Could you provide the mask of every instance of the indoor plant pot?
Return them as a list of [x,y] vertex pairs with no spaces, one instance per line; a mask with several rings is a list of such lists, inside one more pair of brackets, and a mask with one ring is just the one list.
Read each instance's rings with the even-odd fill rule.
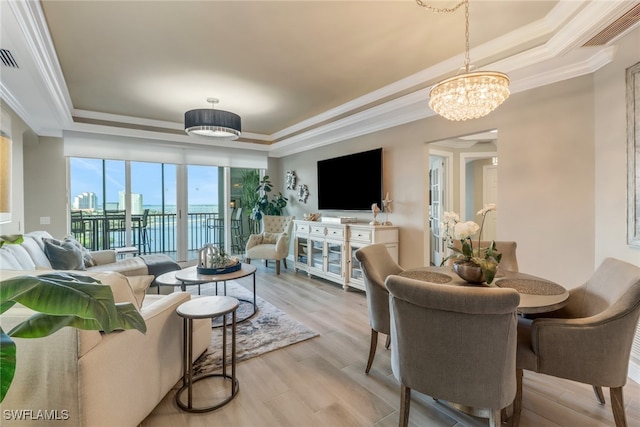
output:
[[458,260],[453,263],[453,268],[456,273],[460,277],[464,280],[470,283],[475,284],[481,284],[485,282],[484,274],[481,267],[477,264],[471,261],[467,260]]

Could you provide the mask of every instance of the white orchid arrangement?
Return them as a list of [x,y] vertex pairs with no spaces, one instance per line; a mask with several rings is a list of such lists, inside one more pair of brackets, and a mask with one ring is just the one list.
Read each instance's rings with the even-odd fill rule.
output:
[[[473,221],[462,222],[458,214],[454,212],[444,212],[444,219],[441,225],[443,232],[443,236],[448,247],[453,253],[444,259],[441,264],[443,266],[448,259],[455,258],[474,263],[481,268],[486,282],[490,284],[494,279],[502,254],[497,251],[495,245],[495,241],[492,241],[489,247],[483,248],[479,245],[482,239],[482,233],[486,217],[488,213],[497,209],[495,204],[491,203],[484,206],[485,207],[476,213],[483,218],[480,225]],[[478,234],[477,247],[473,248],[473,243],[472,236]],[[461,248],[457,248],[453,244],[454,239],[461,241]]]

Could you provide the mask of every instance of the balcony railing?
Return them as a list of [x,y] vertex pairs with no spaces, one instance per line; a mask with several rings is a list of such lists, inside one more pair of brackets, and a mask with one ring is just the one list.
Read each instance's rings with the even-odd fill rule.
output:
[[[175,258],[177,251],[177,236],[176,213],[149,213],[144,224],[142,215],[132,215],[130,228],[132,245],[138,248],[139,253],[143,254],[158,253],[165,253]],[[126,246],[126,222],[125,215],[77,215],[74,211],[71,222],[71,230],[74,237],[90,250],[112,249]],[[188,252],[198,251],[205,243],[212,243],[222,248],[225,244],[224,221],[215,213],[189,213],[187,230]],[[249,234],[249,225],[244,217],[244,224],[236,223],[231,227],[231,248],[233,254],[241,254],[244,250],[244,245]]]

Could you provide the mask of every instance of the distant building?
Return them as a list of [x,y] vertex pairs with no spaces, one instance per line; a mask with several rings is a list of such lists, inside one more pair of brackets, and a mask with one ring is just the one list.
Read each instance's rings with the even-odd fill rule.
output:
[[[139,193],[130,193],[131,209],[131,215],[139,215],[143,214],[144,209],[143,208],[143,195]],[[125,210],[125,192],[119,192],[119,196],[118,209],[121,210]]]
[[98,199],[95,193],[91,192],[85,192],[81,194],[74,197],[73,206],[73,210],[80,210],[93,212],[97,209],[97,205]]

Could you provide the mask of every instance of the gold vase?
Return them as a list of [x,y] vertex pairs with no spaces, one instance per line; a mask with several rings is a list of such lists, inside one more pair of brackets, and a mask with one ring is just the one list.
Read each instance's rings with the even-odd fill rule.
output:
[[470,261],[464,260],[459,260],[454,262],[453,268],[456,273],[460,277],[464,280],[469,283],[476,284],[481,284],[485,282],[483,272],[480,266]]

